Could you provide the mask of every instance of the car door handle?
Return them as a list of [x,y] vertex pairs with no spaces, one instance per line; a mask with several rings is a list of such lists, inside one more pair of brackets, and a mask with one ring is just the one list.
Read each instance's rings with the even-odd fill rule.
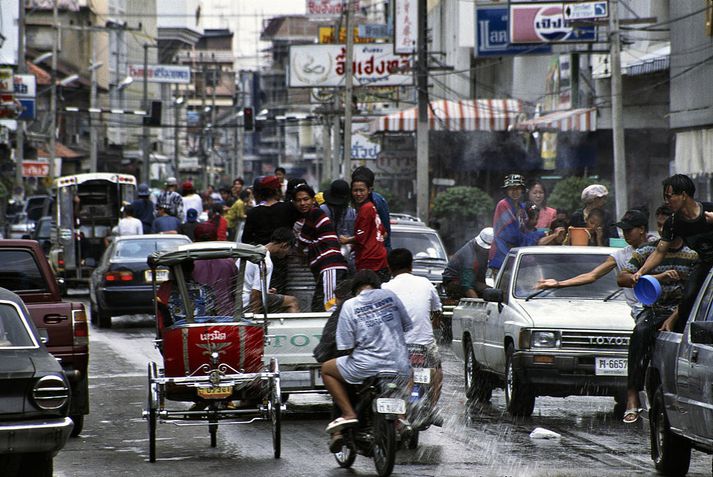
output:
[[698,362],[698,349],[692,349],[691,354],[690,360],[695,363]]
[[43,319],[44,322],[48,324],[55,324],[67,319],[66,315],[51,314],[49,315],[45,315]]

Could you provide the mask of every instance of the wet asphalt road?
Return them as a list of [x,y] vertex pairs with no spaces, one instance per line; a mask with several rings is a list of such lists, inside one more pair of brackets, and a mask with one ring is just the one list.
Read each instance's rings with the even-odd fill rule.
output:
[[[359,455],[352,471],[340,469],[328,452],[324,427],[328,421],[328,399],[315,395],[293,397],[288,403],[288,415],[283,414],[282,459],[273,460],[270,428],[267,423],[219,427],[217,448],[210,448],[207,427],[181,427],[158,423],[157,463],[148,463],[148,434],[146,421],[141,418],[147,391],[147,361],[154,360],[160,363],[160,356],[153,346],[153,321],[147,316],[115,317],[112,330],[91,329],[90,399],[92,412],[86,419],[83,434],[71,440],[55,459],[55,475],[62,477],[109,475],[114,476],[273,476],[327,476],[374,475],[373,462]],[[514,421],[505,413],[503,392],[496,390],[489,405],[468,408],[463,390],[462,365],[447,348],[443,350],[445,379],[442,403],[447,417],[443,428],[432,428],[422,434],[419,449],[398,451],[394,476],[598,476],[656,475],[649,454],[648,422],[626,425],[613,416],[614,401],[610,398],[538,398],[533,418]],[[690,475],[711,476],[711,456],[693,451]],[[537,426],[561,433],[561,440],[531,440],[529,434]]]

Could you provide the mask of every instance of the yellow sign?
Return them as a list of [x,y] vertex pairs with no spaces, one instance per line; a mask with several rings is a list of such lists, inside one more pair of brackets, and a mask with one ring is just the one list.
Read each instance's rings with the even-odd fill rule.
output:
[[198,396],[207,399],[223,399],[227,398],[231,396],[233,391],[233,386],[222,386],[220,387],[202,388],[198,388],[197,391]]
[[[346,29],[342,27],[340,29],[339,40],[335,39],[335,27],[319,27],[319,44],[325,44],[346,43]],[[373,43],[375,39],[363,38],[359,37],[358,32],[358,27],[353,27],[354,41],[356,43]]]

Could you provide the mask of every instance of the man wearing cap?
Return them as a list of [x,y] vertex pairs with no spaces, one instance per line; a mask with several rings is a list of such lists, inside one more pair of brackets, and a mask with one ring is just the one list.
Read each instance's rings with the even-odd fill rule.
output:
[[[611,217],[607,211],[606,206],[608,195],[608,190],[604,185],[598,184],[594,184],[584,188],[581,194],[581,199],[584,205],[584,207],[573,212],[570,217],[570,226],[575,227],[588,227],[587,222],[590,212],[596,209],[601,209],[604,214],[604,219],[601,224],[607,224],[611,223]],[[612,225],[608,227],[603,227],[601,240],[605,245],[609,245],[609,238],[618,236],[616,228]]]
[[443,273],[443,285],[447,295],[450,299],[457,300],[464,298],[476,298],[481,296],[483,291],[489,287],[486,283],[486,275],[489,253],[493,239],[493,230],[490,226],[482,230],[477,236],[469,241],[455,253],[451,257]]
[[185,235],[195,242],[195,231],[198,225],[197,219],[198,217],[198,213],[196,209],[190,208],[186,212],[186,222],[180,225],[178,229],[179,234]]
[[152,233],[173,234],[178,234],[178,229],[181,224],[180,220],[176,217],[169,214],[170,204],[160,203],[157,206],[157,210],[158,214],[153,223],[152,228]]
[[179,219],[183,217],[183,203],[181,195],[177,191],[178,184],[176,177],[169,177],[165,183],[165,188],[158,197],[157,204],[162,204],[167,206],[168,214],[179,218]]
[[[333,224],[338,236],[353,236],[356,217],[356,210],[350,206],[351,198],[351,189],[348,183],[340,178],[332,182],[328,190],[324,192],[324,197],[325,203],[320,206],[320,209],[329,217]],[[342,254],[348,262],[350,270],[355,272],[354,258],[351,245],[342,245],[341,250]]]
[[[635,250],[647,243],[648,216],[638,208],[627,211],[620,221],[613,225],[622,229],[624,238],[628,245],[626,247],[617,249],[609,255],[605,261],[590,271],[566,280],[544,279],[538,281],[537,289],[561,288],[586,285],[595,282],[615,269],[620,272],[625,268]],[[623,293],[626,300],[632,311],[631,314],[634,319],[642,310],[642,306],[631,289],[625,289]]]
[[[200,213],[204,210],[203,207],[203,202],[200,195],[196,194],[193,184],[189,181],[185,181],[182,185],[182,211],[186,211],[189,209],[194,209]],[[187,221],[185,215],[177,216],[183,222]]]
[[265,176],[255,180],[254,189],[257,205],[247,212],[242,237],[242,243],[266,245],[270,241],[271,233],[278,228],[283,227],[292,229],[298,215],[292,204],[279,201],[281,184],[276,176]]
[[[678,307],[684,295],[685,285],[698,259],[698,254],[686,245],[681,237],[675,237],[668,244],[666,254],[661,262],[649,271],[650,276],[657,280],[661,287],[660,295],[653,304],[644,306],[642,311],[636,318],[636,323],[629,344],[627,405],[623,420],[626,424],[636,422],[641,411],[638,392],[643,389],[644,376],[655,340],[657,330],[665,328],[665,323],[678,319]],[[619,274],[617,282],[619,286],[626,287],[629,291],[635,284],[634,275],[644,264],[649,256],[655,252],[660,241],[648,242],[636,249]]]
[[516,174],[506,175],[502,188],[506,196],[496,204],[493,220],[494,241],[489,253],[489,267],[494,269],[499,270],[509,250],[520,245],[523,235],[523,227],[526,220],[526,216],[522,199],[525,189],[525,184],[523,176]]
[[147,234],[151,233],[152,226],[154,219],[154,215],[155,207],[153,203],[150,199],[150,191],[148,185],[143,183],[138,186],[137,192],[138,198],[130,204],[134,212],[134,216],[141,221],[143,229],[143,233]]

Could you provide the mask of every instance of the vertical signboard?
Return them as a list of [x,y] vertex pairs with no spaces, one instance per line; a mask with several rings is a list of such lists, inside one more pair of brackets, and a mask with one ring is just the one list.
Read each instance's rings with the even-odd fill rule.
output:
[[417,39],[418,35],[418,0],[394,0],[394,53],[399,54],[414,54],[416,50]]
[[22,107],[17,118],[19,120],[35,120],[36,84],[36,77],[30,74],[14,75],[14,91],[15,97]]

